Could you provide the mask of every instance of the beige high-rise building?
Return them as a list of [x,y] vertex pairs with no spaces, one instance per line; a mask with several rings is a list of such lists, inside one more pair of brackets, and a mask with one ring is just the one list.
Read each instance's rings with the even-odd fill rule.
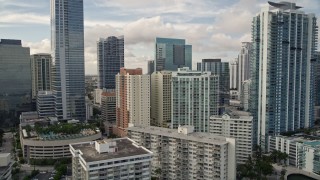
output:
[[151,76],[151,126],[169,127],[171,122],[171,72],[161,71],[162,72],[158,71],[157,72],[153,72]]
[[51,76],[51,71],[52,59],[50,54],[40,53],[42,54],[35,54],[31,55],[31,63],[32,83],[32,98],[36,98],[38,91],[50,91],[51,89],[51,83],[52,79]]
[[136,125],[140,125],[149,126],[150,124],[150,75],[142,75],[142,68],[132,69],[121,68],[119,73],[116,76],[116,124],[117,128],[114,129],[114,133],[119,136],[124,137],[126,134],[125,130],[128,126],[129,123]]

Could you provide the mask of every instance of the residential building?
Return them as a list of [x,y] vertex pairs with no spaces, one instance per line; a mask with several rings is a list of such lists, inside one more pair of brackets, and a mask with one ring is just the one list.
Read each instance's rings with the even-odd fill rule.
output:
[[31,89],[32,85],[30,65],[30,51],[29,47],[22,47],[21,40],[1,39],[0,42],[0,82],[1,86],[0,91],[0,109],[1,113],[12,111],[15,117],[19,117],[19,114],[22,112],[31,110]]
[[122,137],[126,136],[125,130],[128,126],[128,122],[137,125],[150,125],[150,75],[142,75],[142,68],[132,69],[121,68],[119,73],[116,76],[116,126],[114,130],[115,134]]
[[230,80],[229,63],[227,62],[221,62],[221,59],[202,59],[202,62],[198,63],[197,64],[197,71],[209,71],[214,75],[219,75],[219,97],[220,95],[219,104],[219,114],[223,113],[225,108],[224,104],[228,105],[229,104],[230,94]]
[[102,95],[102,93],[105,91],[102,89],[95,89],[94,92],[94,97],[93,95],[94,99],[94,103],[98,105],[101,105]]
[[102,95],[101,113],[102,122],[103,121],[107,121],[113,123],[117,122],[116,121],[116,92],[115,91],[111,92],[103,92]]
[[148,63],[148,73],[146,74],[150,75],[155,71],[154,68],[154,60],[149,60]]
[[55,115],[55,99],[54,95],[52,91],[38,91],[37,96],[37,110],[39,117],[54,117]]
[[[20,134],[20,140],[22,149],[23,157],[28,163],[30,159],[57,159],[67,157],[71,157],[71,154],[69,150],[69,144],[90,141],[99,139],[102,137],[101,133],[98,128],[92,129],[89,128],[89,125],[83,125],[72,122],[80,122],[75,120],[60,120],[59,122],[60,129],[66,129],[71,127],[72,131],[69,129],[65,132],[55,133],[51,131],[50,133],[46,133],[47,128],[49,131],[52,124],[57,124],[58,120],[55,118],[49,118],[51,117],[28,119],[22,117],[19,130]],[[37,128],[35,128],[35,124],[39,124]],[[79,129],[80,125],[84,128]],[[68,123],[63,122],[67,121]]]
[[51,44],[52,58],[54,71],[52,84],[55,97],[56,111],[56,116],[61,119],[74,118],[81,120],[85,120],[86,115],[85,102],[85,94],[84,49],[84,30],[83,7],[83,0],[51,0]]
[[236,179],[236,169],[235,152],[236,142],[234,138],[228,138],[214,135],[207,133],[194,132],[193,126],[181,126],[177,129],[170,129],[166,128],[149,126],[149,127],[136,126],[128,128],[128,137],[153,152],[152,170],[155,175],[158,169],[162,170],[159,175],[160,179],[175,179],[179,180],[192,179],[210,180],[215,179]]
[[32,84],[32,99],[36,99],[38,91],[51,91],[51,85],[52,77],[51,79],[52,74],[51,72],[52,66],[51,68],[52,63],[52,59],[50,54],[41,53],[39,54],[35,54],[31,55],[31,64]]
[[11,154],[9,153],[0,153],[0,179],[3,180],[11,180],[12,178],[12,177],[11,170],[12,172],[12,167],[14,163],[11,159]]
[[91,120],[93,116],[93,110],[94,106],[91,100],[87,97],[86,98],[86,120]]
[[252,52],[252,43],[250,42],[242,42],[242,46],[239,54],[237,59],[238,65],[238,85],[237,85],[239,93],[240,95],[242,92],[242,85],[244,81],[250,79],[250,56]]
[[142,146],[138,146],[135,142],[128,138],[119,138],[117,139],[113,139],[96,141],[77,143],[70,144],[70,151],[72,155],[72,179],[76,180],[83,179],[132,179],[151,180],[151,165],[152,157],[153,153]]
[[177,129],[181,125],[190,125],[194,126],[196,132],[208,132],[209,124],[209,119],[211,115],[217,115],[219,106],[219,75],[214,75],[210,72],[192,71],[187,67],[184,68],[179,68],[177,72],[172,72],[171,88],[171,128]]
[[152,126],[166,127],[170,127],[171,119],[171,72],[165,71],[157,71],[153,73],[152,72],[151,79],[151,122],[150,122]]
[[315,77],[314,75],[315,81],[314,81],[315,83],[315,88],[314,90],[315,94],[314,99],[315,97],[315,120],[320,120],[320,51],[316,52],[317,55],[317,59],[315,64],[314,67]]
[[178,68],[187,67],[188,67],[192,70],[192,46],[190,45],[186,45],[185,40],[185,39],[162,38],[157,37],[155,41],[155,62],[154,60],[155,71],[177,71]]
[[288,154],[288,158],[286,162],[287,165],[291,165],[310,173],[314,173],[320,177],[320,140],[319,136],[314,136],[299,134],[291,136],[280,136],[282,135],[274,136],[269,136],[269,143],[268,152],[272,153],[271,152],[275,150]]
[[255,142],[266,150],[268,135],[277,135],[282,132],[293,131],[298,129],[312,127],[314,124],[314,86],[313,82],[314,74],[314,68],[312,64],[315,62],[315,53],[317,41],[317,20],[314,14],[305,14],[295,3],[285,2],[275,3],[269,1],[269,5],[265,7],[254,17],[252,27],[252,52],[253,50],[251,67],[252,67],[250,96],[251,100],[250,111],[254,118]]
[[210,116],[210,122],[209,133],[210,133],[224,137],[236,138],[235,139],[237,143],[236,146],[236,164],[245,164],[248,158],[251,157],[253,144],[252,143],[252,123],[253,117],[249,116],[248,112],[232,110],[227,109],[223,115],[215,116]]
[[248,111],[249,109],[250,92],[251,81],[250,79],[248,80],[243,81],[241,89],[242,89],[240,96],[241,108],[243,108],[244,111]]
[[236,60],[232,62],[230,62],[230,90],[237,90],[239,89],[238,84],[239,79],[238,74],[238,61]]
[[120,68],[124,67],[124,36],[114,37],[116,36],[111,36],[104,39],[105,38],[100,38],[97,43],[97,54],[98,62],[97,60],[98,70],[98,79],[99,77],[98,84],[98,88],[101,89],[115,89],[115,76],[119,73],[120,69]]

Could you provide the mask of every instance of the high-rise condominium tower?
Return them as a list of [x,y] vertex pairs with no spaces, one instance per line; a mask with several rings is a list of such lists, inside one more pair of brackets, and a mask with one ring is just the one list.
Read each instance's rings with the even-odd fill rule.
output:
[[277,3],[269,2],[269,6],[264,8],[253,20],[252,31],[253,53],[251,79],[252,77],[251,92],[251,101],[250,110],[254,118],[254,128],[257,139],[257,143],[264,147],[267,143],[267,139],[269,135],[276,135],[282,132],[291,131],[302,128],[312,127],[314,123],[314,91],[313,78],[314,74],[312,65],[315,60],[315,53],[317,41],[317,29],[316,18],[314,14],[307,14],[300,10],[300,7],[293,3],[285,2]]
[[69,118],[73,117],[81,120],[85,120],[85,89],[84,66],[84,39],[83,0],[51,0],[51,45],[53,65],[54,69],[53,78],[53,91],[55,96],[56,110],[56,116],[60,118]]
[[155,71],[161,71],[165,70],[170,71],[177,71],[178,68],[187,67],[191,68],[192,70],[192,46],[190,45],[186,45],[184,39],[180,39],[162,38],[157,37],[156,39],[155,62],[154,61],[155,67]]
[[250,56],[252,49],[252,43],[250,42],[242,42],[242,46],[240,52],[238,56],[238,80],[237,84],[239,95],[242,93],[242,83],[246,80],[250,79]]
[[119,136],[125,136],[126,134],[125,130],[128,126],[130,122],[135,125],[139,125],[150,126],[150,75],[142,75],[142,68],[133,69],[129,69],[121,68],[119,73],[116,76],[116,127],[113,132]]
[[186,67],[184,68],[179,68],[177,72],[172,72],[171,107],[171,128],[177,128],[181,125],[190,125],[194,126],[196,132],[208,132],[209,126],[209,119],[211,115],[218,115],[219,97],[219,75],[214,75],[210,72],[192,71]]
[[239,79],[238,74],[238,63],[237,58],[235,61],[231,62],[230,63],[230,90],[237,90],[239,89],[238,84]]
[[50,91],[51,89],[51,71],[52,67],[51,66],[52,62],[51,55],[49,54],[35,54],[31,55],[31,63],[32,83],[32,98],[36,98],[37,95],[39,91]]
[[0,39],[0,82],[1,86],[0,91],[0,113],[9,112],[13,113],[15,117],[19,117],[20,112],[27,111],[31,111],[31,83],[30,56],[30,49],[27,47],[22,47],[20,40]]
[[219,97],[220,95],[219,104],[219,114],[222,114],[225,108],[224,107],[225,104],[229,104],[230,94],[230,84],[229,63],[227,62],[221,62],[221,59],[202,59],[202,62],[197,63],[197,71],[208,71],[212,73],[214,75],[219,75]]
[[124,38],[123,36],[117,37],[111,36],[105,39],[101,38],[100,38],[98,42],[97,43],[97,48],[98,70],[99,84],[98,88],[103,89],[103,88],[108,89],[115,89],[115,77],[119,72],[121,67],[124,67]]
[[169,127],[169,126],[171,122],[171,72],[163,71],[158,71],[153,73],[152,72],[151,79],[151,122],[150,122],[152,126]]

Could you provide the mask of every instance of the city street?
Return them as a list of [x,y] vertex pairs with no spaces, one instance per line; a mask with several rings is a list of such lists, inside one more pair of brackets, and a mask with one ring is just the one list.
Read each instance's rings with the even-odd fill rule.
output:
[[13,147],[12,144],[13,134],[10,132],[6,132],[8,133],[4,133],[3,138],[3,143],[1,147],[0,148],[0,153],[12,153],[11,151]]

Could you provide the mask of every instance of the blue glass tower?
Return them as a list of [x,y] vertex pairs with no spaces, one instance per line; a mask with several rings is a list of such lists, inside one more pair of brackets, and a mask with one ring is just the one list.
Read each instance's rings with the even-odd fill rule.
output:
[[56,116],[59,118],[76,118],[80,120],[85,120],[85,90],[84,67],[84,39],[83,0],[51,0],[51,45],[53,66],[54,70],[53,75],[53,90],[55,98],[55,102]]
[[267,147],[267,139],[269,135],[277,135],[283,132],[296,130],[302,128],[312,127],[314,123],[314,75],[313,64],[315,61],[317,38],[317,27],[315,14],[306,14],[294,3],[285,2],[277,3],[269,2],[269,7],[262,10],[260,14],[253,18],[252,35],[253,49],[251,67],[251,79],[252,77],[250,110],[254,118],[255,140],[263,149]]
[[171,71],[177,71],[179,67],[180,68],[185,67],[189,67],[189,69],[192,69],[192,46],[190,45],[186,45],[184,39],[180,39],[162,38],[157,37],[156,40],[155,49],[155,60],[154,64],[156,72],[157,71],[164,71],[162,70]]

